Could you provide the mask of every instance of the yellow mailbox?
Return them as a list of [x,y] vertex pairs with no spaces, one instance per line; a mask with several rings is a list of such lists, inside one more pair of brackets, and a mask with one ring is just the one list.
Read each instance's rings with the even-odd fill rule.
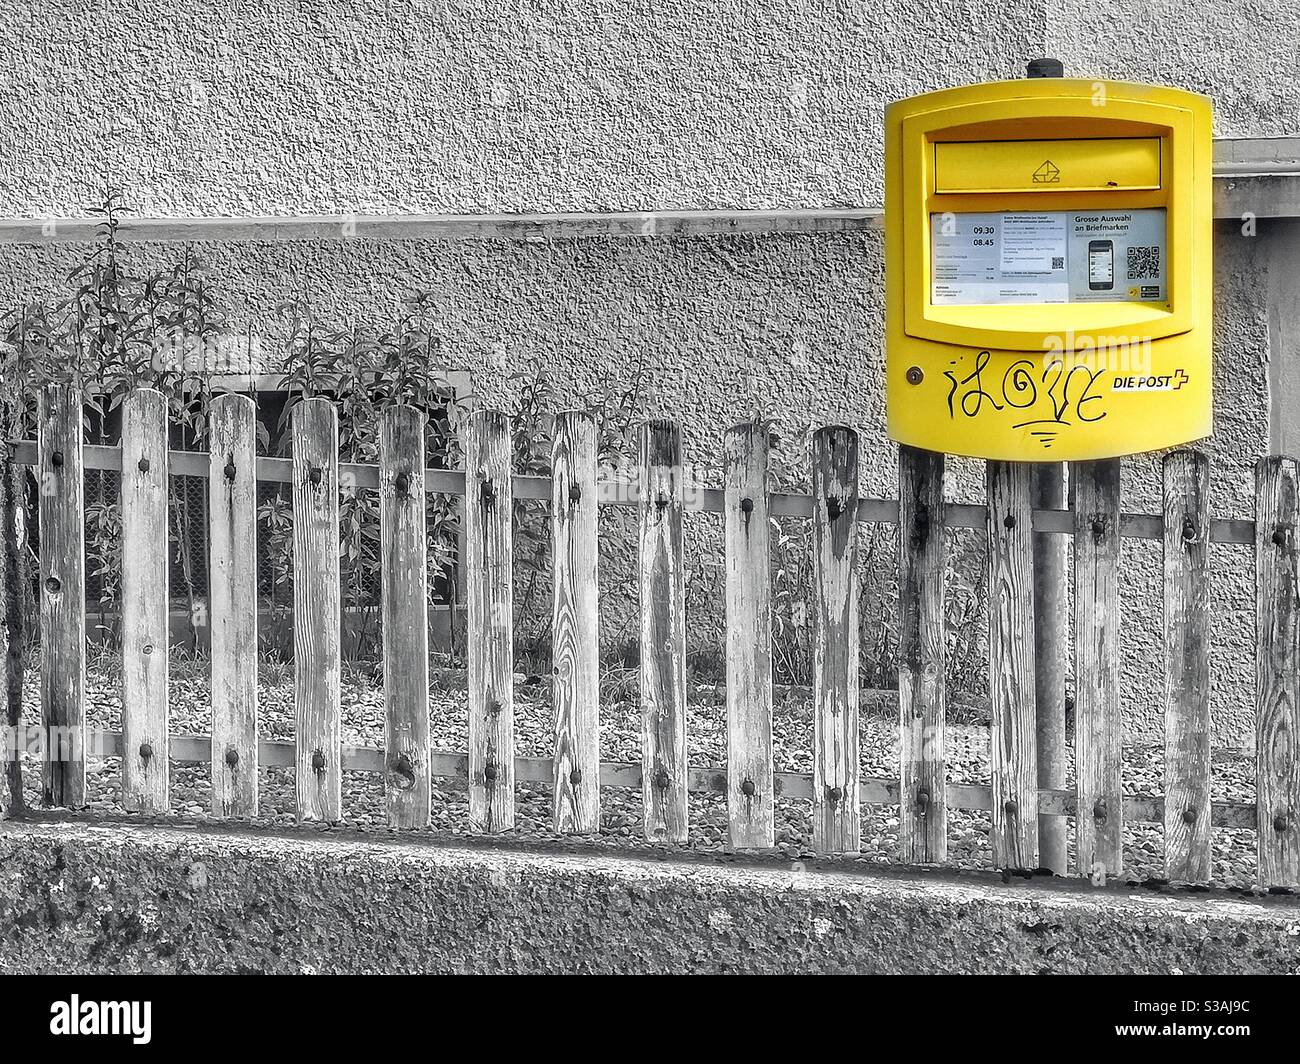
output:
[[1202,438],[1211,432],[1212,228],[1211,101],[1183,90],[1137,84],[1052,78],[982,84],[931,93],[894,103],[886,110],[886,326],[888,423],[892,438],[917,447],[977,457],[1030,461],[1086,460],[1160,449]]

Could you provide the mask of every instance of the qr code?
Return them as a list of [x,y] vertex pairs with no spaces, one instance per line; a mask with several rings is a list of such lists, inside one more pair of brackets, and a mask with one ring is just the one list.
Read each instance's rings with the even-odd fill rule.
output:
[[1147,247],[1128,247],[1127,252],[1127,269],[1128,279],[1132,280],[1141,278],[1158,277],[1160,273],[1160,247],[1155,246]]
[[1059,270],[1064,268],[1065,264],[1064,256],[1052,257],[1051,262],[1051,270]]

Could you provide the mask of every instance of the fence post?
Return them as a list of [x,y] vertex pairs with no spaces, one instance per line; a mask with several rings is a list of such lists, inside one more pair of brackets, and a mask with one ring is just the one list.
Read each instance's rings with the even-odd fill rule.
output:
[[127,809],[150,813],[166,811],[169,803],[168,604],[168,449],[166,396],[154,389],[135,389],[122,402],[121,547],[123,801]]
[[985,471],[988,510],[989,686],[992,715],[992,839],[995,866],[1009,868],[1033,868],[1037,866],[1038,782],[1036,759],[1036,700],[1033,581],[1032,464],[989,460]]
[[[22,615],[14,608],[17,560],[13,522],[15,510],[11,489],[14,470],[10,440],[18,435],[12,422],[13,402],[0,396],[0,693],[5,705],[0,715],[0,732],[6,727],[16,730],[22,719],[11,716],[9,694],[20,681],[15,666],[20,659],[13,653],[18,634],[9,624],[11,618],[17,619]],[[15,756],[5,758],[3,777],[0,781],[0,819],[21,811],[23,806],[22,773],[19,759]],[[21,686],[18,686],[19,700],[17,704],[21,709]]]
[[652,841],[686,842],[688,832],[688,778],[686,730],[683,532],[684,487],[680,428],[671,421],[653,420],[640,426],[639,539],[641,636],[642,778],[645,836]]
[[1163,462],[1164,517],[1164,616],[1166,655],[1165,668],[1165,863],[1167,879],[1186,882],[1207,882],[1211,872],[1209,603],[1210,579],[1208,564],[1209,520],[1209,460],[1204,454],[1184,449],[1167,455]]
[[899,532],[900,554],[899,588],[900,840],[902,860],[913,864],[941,863],[946,860],[945,664],[946,656],[943,598],[946,548],[944,526],[944,454],[901,445],[899,451]]
[[1256,467],[1257,719],[1257,835],[1259,880],[1263,886],[1300,887],[1300,652],[1298,630],[1300,623],[1300,574],[1297,551],[1297,522],[1300,517],[1300,470],[1294,458],[1276,456],[1261,458]]
[[294,527],[294,633],[296,717],[296,770],[298,818],[305,821],[338,821],[341,817],[340,615],[341,611],[337,412],[329,399],[314,398],[301,401],[292,410],[292,439]]
[[597,833],[600,827],[599,772],[599,708],[597,491],[596,487],[597,437],[594,419],[583,411],[565,411],[556,416],[552,456],[553,602],[553,694],[555,721],[555,744],[553,767],[553,823],[556,833]]
[[857,432],[841,425],[816,429],[811,440],[814,634],[814,755],[812,808],[814,849],[820,853],[855,853],[860,851],[859,762],[859,638],[857,568],[858,459],[859,445]]
[[767,484],[770,442],[767,424],[747,423],[729,428],[724,440],[726,597],[726,671],[728,808],[730,845],[735,849],[774,847],[774,777],[772,739],[771,584]]
[[514,828],[514,804],[512,526],[511,438],[509,418],[499,410],[474,412],[469,421],[466,451],[466,591],[468,630],[469,743],[468,769],[471,825],[476,830],[490,833]]
[[1120,463],[1118,459],[1073,463],[1070,475],[1074,490],[1075,667],[1075,735],[1077,803],[1077,865],[1079,873],[1096,877],[1117,876],[1123,868],[1122,725],[1120,686],[1120,623],[1119,574]]
[[379,452],[383,668],[386,721],[386,784],[388,823],[395,828],[419,828],[429,824],[431,792],[429,722],[428,621],[424,414],[414,407],[402,405],[384,409],[379,422]]
[[211,644],[212,749],[211,754],[212,814],[219,817],[255,817],[259,807],[258,691],[257,686],[258,632],[257,628],[256,403],[250,396],[228,393],[212,397],[209,413],[209,617]]
[[40,391],[38,440],[39,458],[39,509],[41,588],[41,666],[43,725],[45,733],[43,764],[43,801],[46,806],[80,807],[85,804],[85,642],[84,495],[82,449],[82,402],[79,389],[72,385],[47,385]]

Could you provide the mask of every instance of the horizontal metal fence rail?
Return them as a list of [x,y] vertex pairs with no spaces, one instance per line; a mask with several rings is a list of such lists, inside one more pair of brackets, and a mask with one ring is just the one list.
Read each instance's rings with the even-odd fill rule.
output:
[[[1239,801],[1215,801],[1212,808],[1212,823],[1215,828],[1255,830],[1257,821],[1255,803]],[[203,735],[175,734],[171,738],[170,760],[179,764],[207,764],[211,759],[211,738]],[[946,791],[948,807],[984,813],[991,809],[991,787],[978,784],[947,784]],[[341,766],[346,771],[381,773],[388,771],[383,748],[343,744]],[[863,777],[860,781],[860,798],[864,805],[898,806],[900,792],[898,780],[881,777]],[[640,763],[600,762],[600,785],[641,790],[644,775]],[[1162,797],[1125,797],[1124,814],[1126,821],[1157,824],[1163,823],[1165,802]],[[726,793],[726,766],[693,766],[689,769],[688,788],[692,793]],[[431,760],[433,777],[461,781],[468,779],[468,755],[462,752],[432,751]],[[261,768],[295,768],[295,745],[292,741],[262,739],[258,743]],[[1039,789],[1039,811],[1042,815],[1075,817],[1078,802],[1072,789]],[[812,798],[812,773],[775,771],[775,794],[786,799],[808,800]],[[515,781],[550,784],[554,765],[550,757],[515,756]],[[0,727],[7,748],[37,753],[42,747],[42,730],[39,725],[24,725],[16,732],[7,726]],[[96,730],[87,733],[88,752],[107,757],[122,756],[123,743],[120,731]]]
[[[1252,519],[1214,518],[1210,525],[1210,540],[1217,543],[1255,545],[1255,523]],[[1125,538],[1162,541],[1165,532],[1162,515],[1123,513],[1120,518],[1120,535]],[[946,503],[943,524],[952,528],[983,530],[987,523],[987,507],[981,504]],[[769,493],[769,514],[774,517],[812,517],[813,497],[804,493]],[[603,506],[637,507],[636,483],[603,479],[597,483],[598,501]],[[514,499],[549,503],[552,498],[552,478],[540,476],[514,475],[512,480]],[[1036,509],[1032,512],[1034,531],[1072,535],[1075,529],[1072,510]],[[898,524],[898,500],[863,498],[858,505],[858,522]],[[460,496],[465,494],[465,473],[453,470],[425,469],[425,491]],[[172,475],[208,476],[209,462],[207,452],[171,451],[168,456]],[[121,471],[122,463],[120,446],[84,445],[84,468]],[[291,459],[261,456],[256,459],[256,480],[273,483],[293,483]],[[684,507],[687,511],[718,513],[725,511],[724,489],[707,488],[685,494]],[[378,489],[380,468],[375,464],[339,463],[340,478],[350,477],[355,488]],[[32,466],[37,464],[37,447],[35,441],[18,441],[12,446],[15,463]]]

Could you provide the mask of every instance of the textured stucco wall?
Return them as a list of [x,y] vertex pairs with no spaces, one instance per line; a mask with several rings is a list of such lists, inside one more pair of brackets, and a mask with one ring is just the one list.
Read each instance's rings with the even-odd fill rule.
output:
[[1215,109],[1215,134],[1222,137],[1294,136],[1300,129],[1300,7],[1298,0],[1219,0],[1191,5],[1174,0],[1046,0],[1046,54],[1061,58],[1071,76],[1111,78],[1173,85],[1213,96]]
[[1071,74],[1166,82],[1214,95],[1220,136],[1294,135],[1300,113],[1300,5],[1294,0],[1181,4],[1173,0],[972,0],[917,4],[791,0],[699,4],[604,0],[588,3],[402,0],[271,0],[267,3],[41,0],[14,7],[0,27],[6,67],[0,74],[0,215],[77,214],[97,198],[104,173],[127,187],[145,214],[427,212],[810,206],[880,202],[881,112],[886,101],[947,85],[1021,75],[1026,58],[1058,54]]
[[449,848],[351,841],[344,837],[284,838],[123,827],[34,826],[0,823],[0,973],[175,972],[466,972],[1255,973],[1300,973],[1300,907],[1295,898],[1146,893],[1117,883],[1103,890],[1041,881],[1000,884],[994,876],[909,875],[702,862],[677,863],[491,848]]
[[77,214],[97,196],[105,169],[133,193],[145,214],[446,212],[871,204],[880,201],[881,113],[887,100],[962,81],[1018,76],[1043,42],[1042,0],[961,0],[944,4],[840,3],[833,0],[697,3],[604,0],[576,5],[522,0],[271,0],[254,6],[230,0],[85,4],[82,0],[40,0],[15,9],[0,25],[0,45],[8,59],[0,85],[0,215]]

